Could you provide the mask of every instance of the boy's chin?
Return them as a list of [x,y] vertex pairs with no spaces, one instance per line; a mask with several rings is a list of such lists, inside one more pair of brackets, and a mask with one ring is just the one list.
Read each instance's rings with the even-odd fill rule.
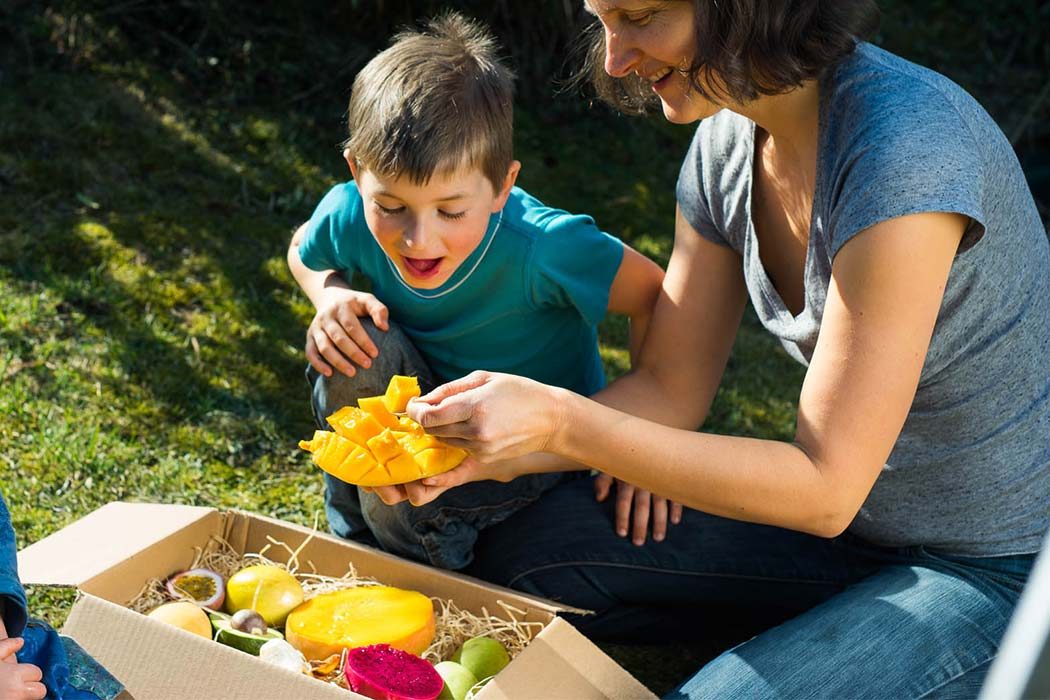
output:
[[402,278],[409,286],[415,289],[425,290],[436,289],[446,282],[451,276],[455,269],[449,270],[441,269],[435,275],[426,277],[420,277],[411,270],[402,268]]

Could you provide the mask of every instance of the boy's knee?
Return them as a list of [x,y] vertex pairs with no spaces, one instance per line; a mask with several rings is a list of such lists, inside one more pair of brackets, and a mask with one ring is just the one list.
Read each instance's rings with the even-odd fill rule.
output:
[[361,509],[364,520],[383,549],[390,552],[415,559],[425,561],[425,554],[420,543],[421,536],[416,527],[417,513],[411,504],[404,502],[393,505],[387,505],[374,492],[361,491],[360,496]]
[[[335,371],[329,378],[311,369],[308,375],[312,384],[312,400],[315,416],[322,418],[347,405],[355,405],[358,398],[381,395],[385,392],[390,379],[394,374],[406,374],[420,377],[421,384],[428,385],[426,390],[432,389],[429,370],[419,356],[410,340],[396,324],[390,322],[388,330],[384,331],[377,328],[370,318],[363,317],[358,320],[374,343],[378,351],[369,368],[355,367],[355,374],[351,377]],[[328,426],[321,424],[323,430]]]

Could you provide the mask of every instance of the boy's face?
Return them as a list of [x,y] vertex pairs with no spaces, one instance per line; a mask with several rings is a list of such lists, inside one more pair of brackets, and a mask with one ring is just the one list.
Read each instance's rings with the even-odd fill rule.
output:
[[463,167],[453,172],[435,173],[425,185],[414,184],[406,177],[382,177],[368,169],[360,167],[346,154],[364,206],[367,225],[379,245],[396,266],[407,284],[418,289],[434,289],[445,283],[482,241],[487,231],[490,215],[502,209],[521,165],[516,160],[512,163],[503,187],[497,192],[479,169]]

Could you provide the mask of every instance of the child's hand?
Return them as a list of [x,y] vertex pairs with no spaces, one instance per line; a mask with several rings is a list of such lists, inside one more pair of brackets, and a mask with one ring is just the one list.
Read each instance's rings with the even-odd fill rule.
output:
[[307,331],[306,356],[311,365],[326,378],[332,376],[333,368],[348,376],[353,376],[356,372],[353,362],[365,369],[370,368],[372,359],[378,356],[378,349],[360,323],[359,317],[370,317],[377,328],[384,331],[388,329],[388,309],[374,295],[338,287],[330,287],[325,290],[323,299]]
[[[633,519],[633,543],[640,546],[645,543],[651,515],[653,540],[658,542],[665,539],[669,519],[672,525],[681,522],[683,506],[664,498],[652,496],[650,492],[639,489],[625,482],[616,479],[617,489],[615,527],[618,534],[622,537],[628,536],[628,523]],[[614,478],[602,472],[596,475],[594,484],[596,499],[601,502],[608,498]]]
[[41,681],[42,677],[41,669],[33,664],[23,663],[18,663],[16,653],[23,647],[24,641],[21,637],[0,640],[0,697],[4,700],[39,700],[46,697],[46,688]]

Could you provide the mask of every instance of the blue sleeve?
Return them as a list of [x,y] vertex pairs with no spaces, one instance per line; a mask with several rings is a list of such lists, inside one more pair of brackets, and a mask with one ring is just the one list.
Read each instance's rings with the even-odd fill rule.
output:
[[318,271],[336,269],[349,275],[359,268],[356,255],[360,248],[360,234],[369,232],[364,218],[362,202],[355,183],[349,182],[334,186],[318,204],[308,223],[299,247],[300,258],[306,267]]
[[547,218],[534,244],[530,268],[533,303],[537,308],[574,307],[589,324],[596,325],[605,317],[608,307],[609,291],[623,259],[624,249],[622,242],[597,228],[592,217],[559,212]]
[[21,637],[27,621],[27,600],[17,574],[16,542],[9,512],[3,498],[0,493],[0,599],[3,603],[3,621],[9,637]]
[[956,107],[937,90],[931,88],[908,95],[886,95],[876,118],[870,118],[849,134],[851,145],[841,151],[847,155],[832,168],[833,174],[826,186],[831,188],[831,209],[828,222],[829,248],[833,259],[845,243],[861,232],[883,221],[917,213],[946,212],[963,214],[972,220],[958,250],[963,253],[983,236],[985,219],[982,203],[983,178],[980,146]]

